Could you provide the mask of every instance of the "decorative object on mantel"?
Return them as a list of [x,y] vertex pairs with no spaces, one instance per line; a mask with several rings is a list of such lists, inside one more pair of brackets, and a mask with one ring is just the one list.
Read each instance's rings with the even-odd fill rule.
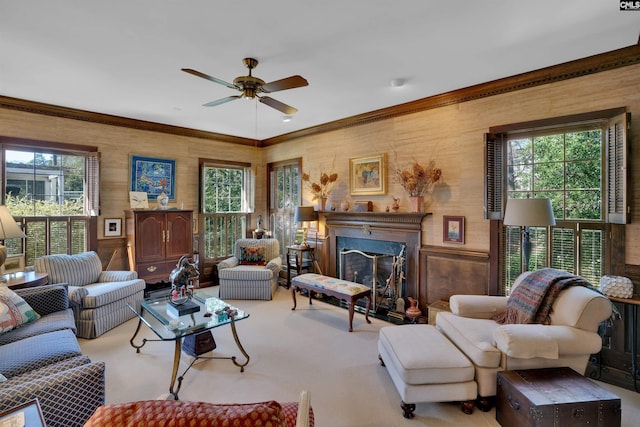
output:
[[400,198],[393,197],[392,196],[393,200],[392,208],[394,212],[398,212],[398,211],[400,207]]
[[321,173],[319,181],[315,182],[312,181],[308,173],[303,172],[301,179],[307,186],[313,195],[313,200],[319,200],[318,211],[325,211],[327,199],[331,191],[333,184],[337,181],[338,175],[335,173],[328,174],[324,172]]
[[409,193],[413,212],[422,212],[424,205],[424,196],[428,194],[432,191],[434,186],[441,178],[442,173],[441,169],[435,166],[435,161],[431,160],[426,167],[422,166],[418,162],[414,162],[409,169],[402,169],[398,168],[395,170],[394,177],[395,182],[401,184],[404,189]]
[[372,212],[373,210],[373,205],[372,201],[357,201],[355,202],[354,203],[354,212]]

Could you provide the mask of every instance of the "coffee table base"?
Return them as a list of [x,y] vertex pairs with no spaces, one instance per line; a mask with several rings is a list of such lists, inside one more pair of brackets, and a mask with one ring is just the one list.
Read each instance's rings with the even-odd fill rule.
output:
[[[182,337],[175,339],[174,357],[169,393],[173,396],[175,400],[179,400],[178,394],[185,375],[197,360],[226,359],[231,360],[233,364],[239,367],[241,372],[244,372],[244,367],[250,362],[250,357],[243,347],[239,339],[233,318],[230,323],[233,337],[238,348],[246,360],[244,363],[239,363],[235,356],[228,357],[222,356],[195,356],[183,373],[178,377],[178,372],[182,351]],[[164,341],[159,339],[149,339],[143,338],[141,344],[137,345],[134,341],[141,328],[143,321],[139,317],[137,327],[130,341],[130,345],[136,349],[136,353],[140,353],[140,349],[149,341]],[[176,386],[177,379],[177,388]]]

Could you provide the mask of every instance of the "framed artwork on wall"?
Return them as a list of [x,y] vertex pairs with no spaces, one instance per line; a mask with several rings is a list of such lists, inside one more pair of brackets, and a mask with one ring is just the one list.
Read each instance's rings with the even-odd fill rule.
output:
[[465,229],[464,222],[465,218],[462,216],[443,216],[443,240],[444,242],[464,244]]
[[130,158],[130,191],[135,192],[143,192],[147,193],[148,200],[156,200],[159,194],[164,193],[168,196],[170,201],[175,201],[175,191],[176,161],[174,160],[131,155]]
[[122,227],[122,222],[121,218],[108,218],[104,220],[104,237],[117,237],[121,236],[122,232],[121,225]]
[[350,194],[354,196],[367,195],[382,195],[386,194],[386,161],[384,154],[350,159]]

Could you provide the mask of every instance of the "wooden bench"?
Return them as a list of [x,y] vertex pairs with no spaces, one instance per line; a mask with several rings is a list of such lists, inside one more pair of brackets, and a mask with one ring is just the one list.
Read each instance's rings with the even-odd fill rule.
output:
[[341,300],[347,301],[349,313],[349,333],[353,330],[352,326],[356,301],[361,298],[366,298],[366,305],[365,318],[367,323],[371,323],[368,316],[371,303],[371,288],[364,285],[314,273],[306,273],[293,278],[291,284],[291,290],[293,301],[293,306],[292,310],[295,310],[297,305],[296,298],[296,289],[306,289],[309,294],[309,304],[312,304],[312,292],[335,297]]

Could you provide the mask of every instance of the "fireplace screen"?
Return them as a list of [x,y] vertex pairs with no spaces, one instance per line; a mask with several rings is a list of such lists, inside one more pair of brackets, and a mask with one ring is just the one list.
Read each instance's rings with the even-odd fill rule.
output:
[[[341,249],[339,260],[339,278],[372,287],[372,294],[371,309],[374,314],[386,314],[390,311],[395,311],[398,298],[403,298],[404,264],[404,245],[399,255],[373,253],[351,249]],[[358,301],[358,306],[364,306],[365,301]]]

